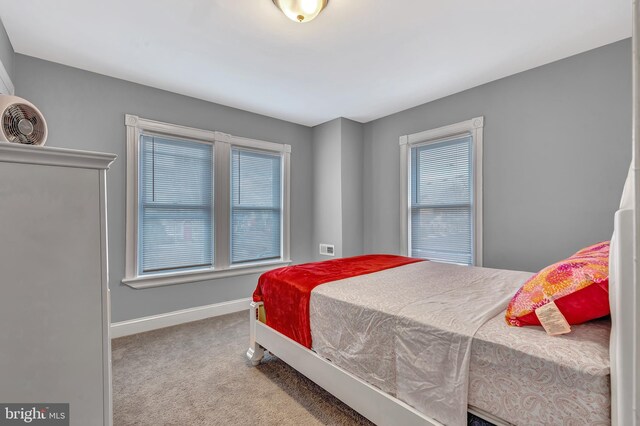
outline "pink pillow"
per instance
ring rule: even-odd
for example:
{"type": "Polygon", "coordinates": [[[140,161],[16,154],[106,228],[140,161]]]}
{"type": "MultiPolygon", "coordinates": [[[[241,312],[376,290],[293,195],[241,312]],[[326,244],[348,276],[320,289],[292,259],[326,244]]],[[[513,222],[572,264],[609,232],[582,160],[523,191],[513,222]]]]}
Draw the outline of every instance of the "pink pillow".
{"type": "Polygon", "coordinates": [[[570,257],[580,257],[578,256],[587,257],[601,257],[599,256],[605,257],[609,256],[609,252],[610,242],[606,241],[600,243],[589,246],[580,250],[570,257]]]}
{"type": "Polygon", "coordinates": [[[506,312],[506,322],[514,326],[541,325],[534,310],[552,301],[555,302],[569,324],[578,324],[610,314],[608,284],[609,242],[603,242],[580,250],[567,259],[556,263],[545,268],[531,278],[519,289],[510,302],[506,312]]]}

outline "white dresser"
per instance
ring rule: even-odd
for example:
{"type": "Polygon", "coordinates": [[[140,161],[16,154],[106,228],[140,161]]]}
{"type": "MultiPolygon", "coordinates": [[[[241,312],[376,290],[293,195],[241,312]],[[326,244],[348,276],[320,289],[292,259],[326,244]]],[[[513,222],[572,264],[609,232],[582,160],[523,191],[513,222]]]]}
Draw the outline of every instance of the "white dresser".
{"type": "Polygon", "coordinates": [[[110,316],[107,258],[106,172],[116,155],[52,148],[0,143],[0,403],[70,403],[70,425],[111,425],[111,359],[109,334],[110,316]]]}

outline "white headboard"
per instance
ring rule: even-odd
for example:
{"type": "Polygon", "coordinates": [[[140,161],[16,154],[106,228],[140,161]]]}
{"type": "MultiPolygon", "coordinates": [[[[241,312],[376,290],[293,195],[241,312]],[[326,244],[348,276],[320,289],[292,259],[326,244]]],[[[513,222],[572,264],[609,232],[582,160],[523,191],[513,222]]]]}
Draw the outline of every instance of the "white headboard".
{"type": "Polygon", "coordinates": [[[636,332],[636,314],[633,245],[634,247],[634,211],[633,206],[629,204],[631,192],[633,174],[631,169],[625,186],[621,208],[615,213],[614,233],[611,242],[609,291],[612,321],[612,329],[610,347],[612,407],[612,425],[628,425],[637,426],[634,422],[635,388],[633,373],[636,354],[634,344],[634,336],[636,332]]]}
{"type": "Polygon", "coordinates": [[[613,326],[610,347],[612,399],[612,424],[622,426],[640,426],[640,328],[640,294],[639,277],[640,217],[640,57],[640,0],[633,0],[633,125],[632,162],[625,185],[621,205],[615,216],[615,226],[611,247],[610,270],[610,300],[613,326]]]}

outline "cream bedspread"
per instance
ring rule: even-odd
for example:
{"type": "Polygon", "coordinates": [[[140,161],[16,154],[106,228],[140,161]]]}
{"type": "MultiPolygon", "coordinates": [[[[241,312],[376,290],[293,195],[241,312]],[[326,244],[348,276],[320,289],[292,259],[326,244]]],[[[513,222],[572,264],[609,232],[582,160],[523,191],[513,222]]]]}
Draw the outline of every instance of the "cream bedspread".
{"type": "Polygon", "coordinates": [[[451,265],[433,262],[420,262],[376,273],[333,282],[316,287],[311,294],[310,315],[313,346],[317,353],[374,385],[404,401],[446,425],[466,425],[471,348],[473,336],[482,325],[505,309],[511,297],[531,273],[451,265]]]}

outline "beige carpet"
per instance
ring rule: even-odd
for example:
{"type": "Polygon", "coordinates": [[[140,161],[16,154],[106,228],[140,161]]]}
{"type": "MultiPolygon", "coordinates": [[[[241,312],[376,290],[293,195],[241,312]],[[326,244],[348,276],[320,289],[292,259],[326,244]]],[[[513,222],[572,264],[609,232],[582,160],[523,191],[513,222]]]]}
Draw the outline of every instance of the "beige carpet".
{"type": "Polygon", "coordinates": [[[181,426],[206,425],[370,425],[371,423],[275,357],[267,356],[260,366],[252,368],[243,355],[248,347],[248,312],[242,312],[113,340],[113,397],[115,426],[142,425],[177,425],[181,426]]]}

